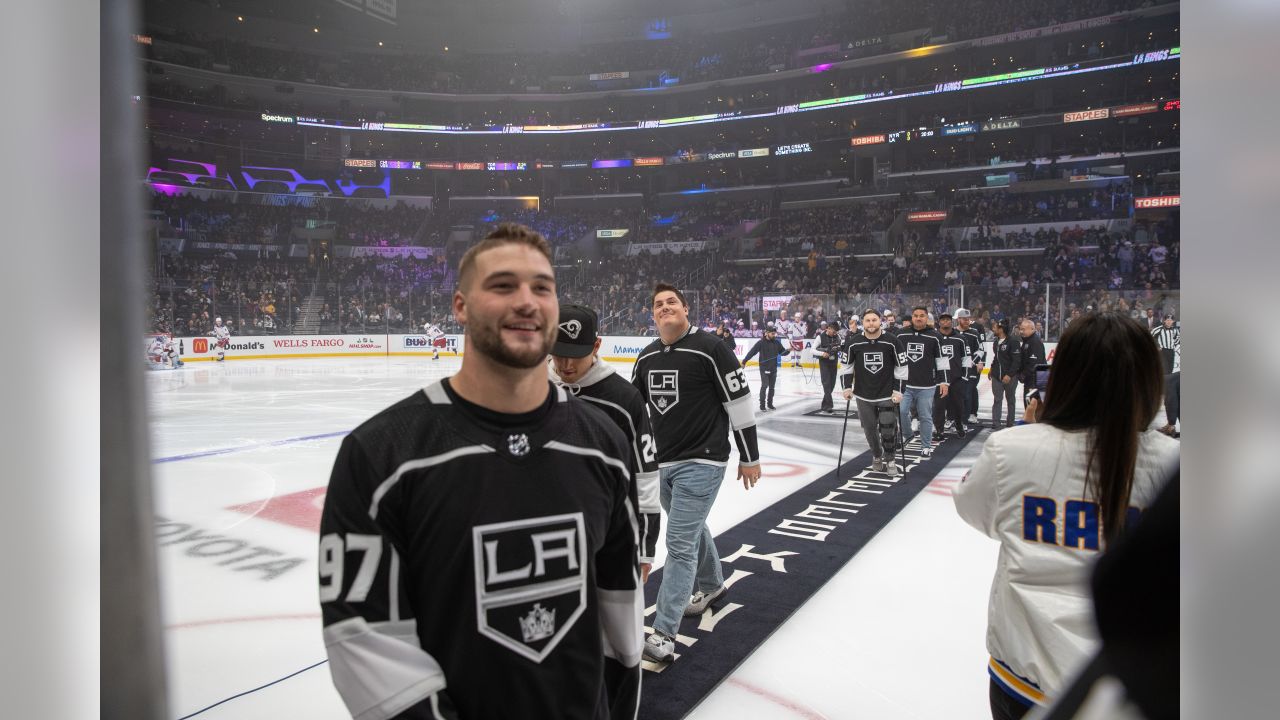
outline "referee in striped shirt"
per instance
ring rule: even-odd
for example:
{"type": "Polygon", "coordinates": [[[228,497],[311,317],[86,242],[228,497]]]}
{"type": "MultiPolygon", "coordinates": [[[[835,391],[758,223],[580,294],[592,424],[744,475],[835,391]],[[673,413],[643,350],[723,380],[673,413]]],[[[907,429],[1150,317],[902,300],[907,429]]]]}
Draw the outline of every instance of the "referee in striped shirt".
{"type": "Polygon", "coordinates": [[[1174,315],[1165,314],[1162,325],[1152,330],[1152,335],[1158,346],[1165,376],[1165,391],[1166,425],[1159,430],[1173,437],[1180,437],[1177,427],[1180,408],[1180,329],[1174,326],[1174,315]]]}

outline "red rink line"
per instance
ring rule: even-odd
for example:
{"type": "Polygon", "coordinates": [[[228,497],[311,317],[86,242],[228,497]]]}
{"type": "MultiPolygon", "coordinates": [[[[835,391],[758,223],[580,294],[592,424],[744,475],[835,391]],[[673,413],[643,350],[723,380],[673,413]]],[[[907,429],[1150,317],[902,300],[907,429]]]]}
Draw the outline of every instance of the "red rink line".
{"type": "Polygon", "coordinates": [[[306,613],[302,614],[288,614],[261,616],[200,620],[174,624],[166,626],[166,630],[188,629],[189,628],[240,623],[269,621],[288,620],[316,619],[321,617],[320,613],[306,613]]]}
{"type": "Polygon", "coordinates": [[[828,720],[827,717],[816,711],[803,706],[798,703],[775,694],[763,688],[736,678],[729,678],[728,683],[741,688],[755,695],[793,712],[798,716],[810,720],[828,720]]]}

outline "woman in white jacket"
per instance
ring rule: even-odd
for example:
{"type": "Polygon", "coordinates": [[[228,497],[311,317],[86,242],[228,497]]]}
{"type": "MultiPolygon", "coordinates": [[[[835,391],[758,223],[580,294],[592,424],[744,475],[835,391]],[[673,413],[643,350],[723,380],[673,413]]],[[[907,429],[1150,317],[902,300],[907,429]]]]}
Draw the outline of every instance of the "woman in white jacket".
{"type": "Polygon", "coordinates": [[[1154,499],[1179,453],[1179,442],[1150,429],[1159,407],[1164,380],[1157,348],[1149,333],[1134,320],[1116,313],[1090,313],[1071,323],[1058,346],[1043,399],[1028,409],[1028,424],[996,432],[987,439],[981,455],[955,493],[956,509],[965,521],[1002,544],[990,594],[988,637],[991,713],[996,720],[1021,718],[1033,704],[1047,704],[1069,684],[1075,671],[1098,649],[1088,579],[1095,557],[1154,499]]]}

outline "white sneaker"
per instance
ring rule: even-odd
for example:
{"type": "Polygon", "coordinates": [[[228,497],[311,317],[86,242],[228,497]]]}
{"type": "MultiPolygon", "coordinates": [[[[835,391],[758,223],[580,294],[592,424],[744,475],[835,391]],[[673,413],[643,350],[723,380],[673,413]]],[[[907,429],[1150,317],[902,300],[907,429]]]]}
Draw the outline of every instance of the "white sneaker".
{"type": "Polygon", "coordinates": [[[933,453],[932,447],[923,447],[921,452],[922,457],[927,458],[931,457],[933,453]]]}
{"type": "Polygon", "coordinates": [[[685,617],[696,616],[701,615],[707,608],[711,602],[721,597],[727,592],[727,588],[723,584],[718,588],[708,593],[701,591],[695,592],[691,597],[690,602],[683,613],[685,617]]]}
{"type": "Polygon", "coordinates": [[[647,637],[643,649],[643,657],[654,662],[669,662],[674,656],[674,640],[657,630],[647,637]]]}
{"type": "Polygon", "coordinates": [[[888,476],[893,477],[898,477],[901,471],[896,462],[890,457],[886,462],[886,471],[888,476]]]}
{"type": "Polygon", "coordinates": [[[873,472],[885,472],[885,462],[883,458],[878,458],[873,458],[872,468],[871,468],[873,472]]]}
{"type": "Polygon", "coordinates": [[[975,414],[971,414],[967,420],[967,424],[971,427],[975,425],[979,422],[978,416],[975,414]]]}

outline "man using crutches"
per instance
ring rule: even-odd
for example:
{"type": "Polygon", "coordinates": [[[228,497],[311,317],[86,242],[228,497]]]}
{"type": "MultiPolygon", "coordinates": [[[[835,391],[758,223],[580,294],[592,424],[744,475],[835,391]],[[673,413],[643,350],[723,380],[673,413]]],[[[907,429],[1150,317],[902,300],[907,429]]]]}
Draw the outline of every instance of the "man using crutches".
{"type": "Polygon", "coordinates": [[[841,349],[841,381],[845,400],[857,399],[858,418],[869,446],[873,452],[872,470],[897,476],[900,470],[892,458],[899,443],[898,412],[895,406],[901,402],[902,394],[896,389],[898,381],[906,377],[906,367],[899,365],[897,345],[882,332],[880,313],[873,309],[867,309],[863,315],[863,329],[861,333],[849,335],[841,349]]]}

